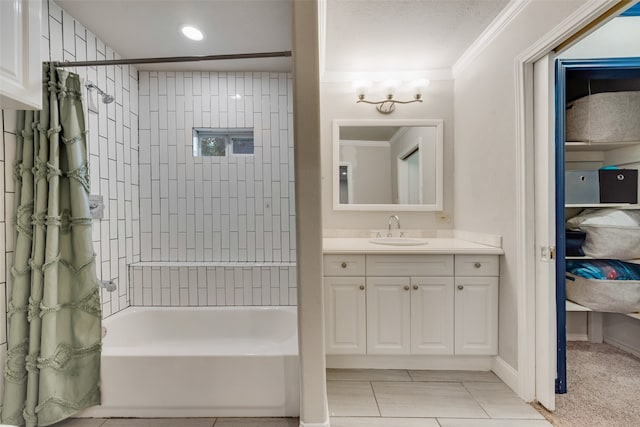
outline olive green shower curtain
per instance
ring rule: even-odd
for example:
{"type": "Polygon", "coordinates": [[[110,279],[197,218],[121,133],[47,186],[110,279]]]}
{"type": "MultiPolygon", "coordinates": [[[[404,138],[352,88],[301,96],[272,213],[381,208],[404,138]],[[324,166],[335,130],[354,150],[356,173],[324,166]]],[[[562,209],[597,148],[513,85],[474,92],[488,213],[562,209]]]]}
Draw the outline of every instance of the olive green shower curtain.
{"type": "Polygon", "coordinates": [[[90,190],[82,98],[82,86],[78,75],[44,65],[43,107],[41,111],[19,111],[15,171],[15,248],[8,308],[8,348],[4,376],[4,399],[1,418],[3,423],[30,427],[49,425],[68,417],[83,409],[100,403],[101,309],[91,236],[91,222],[88,199],[90,190]]]}

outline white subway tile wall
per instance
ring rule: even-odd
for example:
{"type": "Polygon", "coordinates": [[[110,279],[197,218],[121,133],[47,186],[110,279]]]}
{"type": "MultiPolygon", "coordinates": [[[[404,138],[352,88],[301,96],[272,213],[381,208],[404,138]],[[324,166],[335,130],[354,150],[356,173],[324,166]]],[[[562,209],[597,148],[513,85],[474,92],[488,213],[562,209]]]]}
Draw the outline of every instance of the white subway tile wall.
{"type": "MultiPolygon", "coordinates": [[[[105,203],[103,220],[94,220],[92,235],[96,257],[96,268],[98,277],[103,280],[114,280],[119,288],[113,293],[102,291],[103,317],[107,317],[130,305],[128,264],[140,261],[138,166],[138,117],[137,110],[138,74],[134,66],[80,67],[70,69],[115,97],[115,101],[108,105],[100,102],[96,94],[85,93],[86,123],[89,131],[88,138],[91,190],[91,194],[101,194],[105,203]]],[[[49,19],[43,19],[42,40],[42,61],[116,59],[121,57],[52,1],[43,0],[43,15],[49,19]]],[[[6,313],[5,288],[10,285],[10,269],[13,257],[14,223],[14,191],[13,168],[16,144],[16,111],[2,110],[2,136],[3,148],[0,152],[0,188],[4,195],[0,204],[0,252],[5,255],[5,268],[0,269],[0,302],[6,313]]],[[[6,316],[0,316],[2,323],[0,330],[0,346],[6,349],[6,316]]]]}
{"type": "Polygon", "coordinates": [[[144,263],[131,266],[132,304],[136,306],[223,306],[246,305],[296,305],[297,295],[295,263],[263,263],[252,265],[248,263],[201,263],[177,262],[172,263],[149,265],[144,263]]]}
{"type": "Polygon", "coordinates": [[[292,87],[290,73],[139,72],[139,97],[141,256],[143,264],[130,266],[132,304],[145,306],[252,305],[296,305],[296,298],[292,87]],[[254,156],[194,157],[192,153],[192,131],[193,127],[232,128],[254,128],[254,156]],[[171,263],[171,267],[144,265],[145,261],[171,263]]]}
{"type": "MultiPolygon", "coordinates": [[[[13,146],[15,138],[14,134],[5,131],[4,121],[6,117],[15,116],[14,112],[6,112],[0,109],[0,137],[3,143],[0,149],[0,190],[4,197],[0,198],[0,253],[3,258],[0,262],[0,311],[0,343],[0,366],[4,367],[6,353],[7,349],[6,328],[6,315],[7,305],[6,296],[7,278],[9,269],[4,267],[1,263],[5,263],[7,267],[11,265],[11,254],[8,245],[5,243],[7,238],[11,239],[13,234],[7,225],[8,219],[12,217],[12,210],[5,212],[9,201],[7,183],[13,180],[12,167],[5,167],[7,154],[11,155],[11,149],[7,150],[7,146],[13,146]]],[[[0,399],[3,395],[4,381],[0,381],[0,399]]],[[[13,196],[13,189],[10,195],[13,196]]]]}
{"type": "Polygon", "coordinates": [[[291,75],[287,73],[139,72],[139,83],[141,261],[191,261],[295,262],[295,222],[291,75]],[[234,128],[239,127],[254,127],[255,151],[254,156],[196,157],[192,155],[192,127],[234,128]]]}

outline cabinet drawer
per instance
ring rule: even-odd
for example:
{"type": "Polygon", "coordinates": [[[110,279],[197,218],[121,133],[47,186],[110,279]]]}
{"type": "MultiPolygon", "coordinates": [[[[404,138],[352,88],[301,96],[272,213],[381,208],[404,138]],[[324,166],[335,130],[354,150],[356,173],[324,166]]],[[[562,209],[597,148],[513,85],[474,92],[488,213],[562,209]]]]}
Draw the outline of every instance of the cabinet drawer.
{"type": "Polygon", "coordinates": [[[324,271],[324,276],[365,276],[365,255],[325,255],[323,263],[324,271]]]}
{"type": "Polygon", "coordinates": [[[455,255],[455,276],[499,276],[499,257],[495,255],[455,255]]]}
{"type": "Polygon", "coordinates": [[[453,276],[453,255],[366,255],[366,275],[369,276],[428,276],[453,276]]]}

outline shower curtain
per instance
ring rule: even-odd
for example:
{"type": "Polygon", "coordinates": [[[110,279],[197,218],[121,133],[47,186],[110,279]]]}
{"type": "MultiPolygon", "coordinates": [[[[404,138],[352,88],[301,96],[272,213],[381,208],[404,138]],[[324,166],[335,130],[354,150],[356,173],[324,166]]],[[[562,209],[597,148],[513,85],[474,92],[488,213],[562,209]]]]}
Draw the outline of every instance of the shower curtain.
{"type": "Polygon", "coordinates": [[[68,417],[83,409],[100,403],[101,306],[91,238],[91,222],[88,199],[90,190],[80,76],[44,64],[43,109],[39,111],[19,111],[15,169],[15,242],[8,310],[8,348],[4,376],[4,400],[1,417],[2,423],[31,427],[49,425],[68,417]]]}

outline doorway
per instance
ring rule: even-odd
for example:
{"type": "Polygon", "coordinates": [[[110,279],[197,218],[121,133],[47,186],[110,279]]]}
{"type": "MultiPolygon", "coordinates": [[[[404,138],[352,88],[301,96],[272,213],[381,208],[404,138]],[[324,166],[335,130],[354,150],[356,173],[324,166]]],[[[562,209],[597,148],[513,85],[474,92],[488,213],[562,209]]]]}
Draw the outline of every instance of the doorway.
{"type": "MultiPolygon", "coordinates": [[[[563,206],[565,197],[561,194],[561,201],[556,201],[555,164],[555,81],[554,54],[548,54],[569,34],[577,32],[588,22],[596,20],[607,9],[594,10],[584,11],[524,52],[517,59],[517,93],[519,108],[517,116],[517,125],[520,151],[518,155],[519,166],[523,172],[520,183],[521,192],[519,202],[522,212],[518,229],[523,243],[519,250],[521,257],[519,272],[522,285],[519,298],[521,304],[518,310],[519,327],[518,362],[520,396],[527,400],[537,400],[550,410],[555,410],[555,389],[557,340],[564,341],[564,337],[556,337],[556,257],[561,256],[554,251],[564,246],[564,240],[558,241],[556,237],[556,205],[563,206]],[[537,68],[534,73],[534,63],[537,68]]],[[[607,44],[603,57],[612,50],[612,44],[607,44]]]]}
{"type": "MultiPolygon", "coordinates": [[[[617,134],[604,135],[593,142],[588,134],[587,141],[570,141],[572,133],[583,132],[568,129],[567,117],[565,113],[569,107],[579,108],[579,102],[589,102],[589,112],[593,109],[596,101],[614,102],[617,93],[621,103],[628,92],[640,90],[640,58],[605,58],[582,60],[557,60],[555,93],[556,99],[556,237],[557,247],[556,278],[557,359],[556,393],[567,393],[566,350],[567,312],[586,311],[588,340],[594,342],[602,342],[603,315],[579,304],[566,303],[565,274],[567,267],[567,259],[581,259],[581,257],[567,257],[566,248],[566,220],[586,208],[590,209],[613,208],[617,206],[602,203],[598,200],[586,200],[582,203],[567,204],[567,196],[571,197],[572,181],[564,180],[568,169],[608,166],[625,167],[618,162],[629,162],[629,156],[638,156],[637,162],[640,162],[640,150],[636,149],[640,142],[617,134]],[[593,98],[599,94],[607,94],[607,98],[593,98]]],[[[602,105],[600,115],[606,114],[614,105],[602,105]]],[[[601,126],[596,129],[589,129],[587,133],[604,132],[601,126]]],[[[587,125],[596,119],[592,117],[587,125]]],[[[621,206],[627,209],[631,207],[621,206]]]]}

